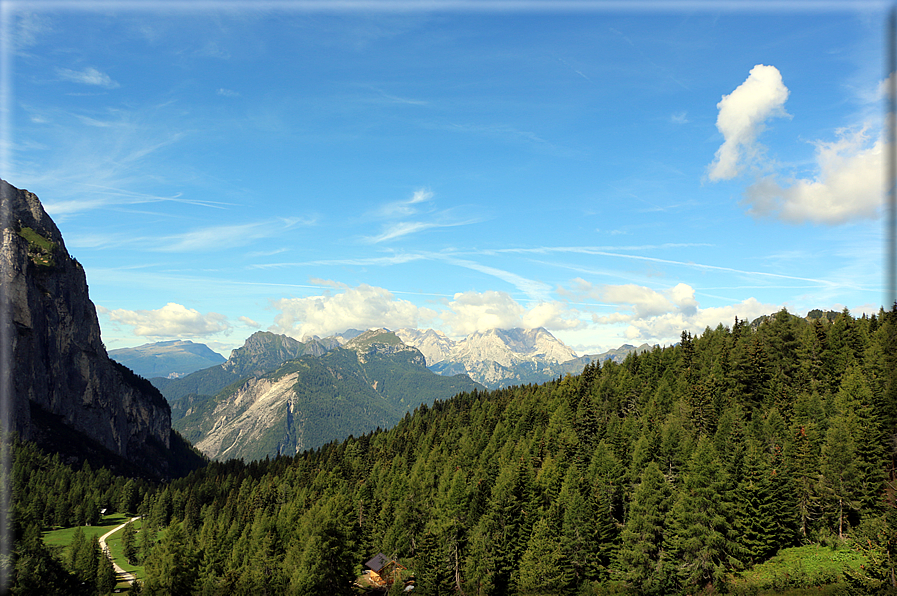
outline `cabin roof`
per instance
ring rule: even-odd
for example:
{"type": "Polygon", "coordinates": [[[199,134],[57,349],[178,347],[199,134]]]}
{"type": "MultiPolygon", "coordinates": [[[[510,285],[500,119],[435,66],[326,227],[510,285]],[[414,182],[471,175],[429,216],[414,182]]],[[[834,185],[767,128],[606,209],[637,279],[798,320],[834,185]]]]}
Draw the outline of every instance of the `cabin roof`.
{"type": "Polygon", "coordinates": [[[372,558],[372,559],[365,563],[365,566],[374,571],[379,571],[383,569],[390,561],[383,553],[379,553],[372,558]]]}

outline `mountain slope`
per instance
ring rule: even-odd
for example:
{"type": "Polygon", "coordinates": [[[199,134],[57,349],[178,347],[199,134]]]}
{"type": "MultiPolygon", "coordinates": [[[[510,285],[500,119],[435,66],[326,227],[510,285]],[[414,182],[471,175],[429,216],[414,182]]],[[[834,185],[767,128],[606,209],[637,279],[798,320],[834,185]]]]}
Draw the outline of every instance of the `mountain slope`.
{"type": "MultiPolygon", "coordinates": [[[[45,446],[61,432],[60,424],[79,434],[98,449],[133,466],[130,471],[164,478],[173,472],[172,447],[184,448],[179,438],[171,433],[170,410],[162,395],[148,382],[108,357],[102,342],[95,308],[89,297],[84,269],[67,252],[61,234],[35,195],[0,181],[2,210],[10,216],[3,228],[3,241],[0,257],[3,293],[4,331],[10,342],[12,370],[11,415],[5,422],[23,438],[45,446]]],[[[76,460],[89,457],[76,440],[54,445],[76,460]]]]}
{"type": "MultiPolygon", "coordinates": [[[[365,332],[349,341],[344,348],[338,348],[321,356],[307,355],[281,363],[275,370],[254,373],[228,385],[213,396],[190,394],[171,400],[174,425],[205,454],[215,459],[241,458],[250,460],[316,448],[335,440],[391,426],[420,404],[447,399],[458,393],[482,387],[466,376],[445,377],[434,374],[424,366],[424,358],[419,351],[402,343],[394,333],[380,329],[365,332]]],[[[262,352],[254,351],[255,362],[269,359],[262,352]]],[[[275,346],[278,340],[266,336],[267,345],[275,346]]]]}
{"type": "Polygon", "coordinates": [[[146,378],[161,377],[177,377],[187,374],[225,362],[225,358],[205,345],[186,340],[175,340],[146,344],[131,348],[123,348],[111,350],[107,353],[111,358],[131,369],[137,374],[146,378]]]}
{"type": "Polygon", "coordinates": [[[243,346],[232,351],[231,356],[223,364],[203,369],[177,379],[153,378],[152,382],[163,394],[169,402],[190,395],[214,395],[232,383],[250,376],[266,373],[276,368],[285,362],[306,355],[319,356],[327,352],[332,344],[324,340],[312,340],[304,344],[290,337],[267,332],[256,332],[245,341],[243,346]]]}

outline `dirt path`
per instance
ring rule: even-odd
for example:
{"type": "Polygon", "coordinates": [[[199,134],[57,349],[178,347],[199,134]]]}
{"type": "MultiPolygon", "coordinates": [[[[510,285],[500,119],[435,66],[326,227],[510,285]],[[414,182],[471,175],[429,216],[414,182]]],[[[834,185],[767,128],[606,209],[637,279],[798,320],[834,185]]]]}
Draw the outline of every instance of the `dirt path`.
{"type": "Polygon", "coordinates": [[[118,578],[121,580],[125,580],[132,584],[136,578],[130,573],[121,568],[110,555],[105,540],[116,532],[122,529],[128,523],[138,520],[140,517],[132,517],[130,521],[120,525],[106,533],[99,538],[99,544],[101,549],[112,562],[113,566],[118,578]]]}

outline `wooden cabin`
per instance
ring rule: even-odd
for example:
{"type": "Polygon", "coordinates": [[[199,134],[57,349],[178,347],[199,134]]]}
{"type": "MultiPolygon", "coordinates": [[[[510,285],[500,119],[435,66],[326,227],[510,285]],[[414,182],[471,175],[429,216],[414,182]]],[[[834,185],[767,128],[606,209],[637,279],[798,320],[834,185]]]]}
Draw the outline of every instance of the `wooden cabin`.
{"type": "MultiPolygon", "coordinates": [[[[366,570],[363,576],[355,582],[360,587],[373,592],[387,592],[395,581],[403,581],[401,572],[408,569],[396,561],[389,558],[382,553],[379,553],[365,563],[366,570]]],[[[406,591],[410,591],[409,586],[413,589],[413,578],[410,582],[406,582],[406,591]]]]}

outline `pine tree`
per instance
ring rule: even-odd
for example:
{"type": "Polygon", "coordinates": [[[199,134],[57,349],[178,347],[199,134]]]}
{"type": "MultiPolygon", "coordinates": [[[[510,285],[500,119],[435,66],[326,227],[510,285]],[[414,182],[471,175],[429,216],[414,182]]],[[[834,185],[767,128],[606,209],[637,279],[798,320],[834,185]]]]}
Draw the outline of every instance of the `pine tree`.
{"type": "Polygon", "coordinates": [[[133,522],[128,522],[123,529],[121,538],[122,552],[129,564],[134,564],[137,551],[136,540],[136,532],[133,525],[133,522]]]}
{"type": "Polygon", "coordinates": [[[162,539],[152,551],[146,563],[146,570],[147,580],[144,587],[147,594],[157,595],[178,594],[190,594],[195,580],[195,575],[197,566],[196,553],[181,523],[175,517],[162,539]]]}
{"type": "Polygon", "coordinates": [[[676,568],[677,578],[682,586],[689,588],[719,587],[724,581],[727,572],[741,565],[740,559],[741,551],[736,541],[737,534],[734,521],[735,511],[727,479],[711,442],[701,437],[689,462],[688,471],[684,478],[676,501],[667,517],[671,520],[669,539],[666,547],[670,554],[670,561],[677,561],[676,568]]]}
{"type": "Polygon", "coordinates": [[[634,585],[641,594],[665,594],[668,587],[666,577],[659,572],[660,562],[663,556],[666,518],[671,505],[672,488],[655,462],[649,462],[641,474],[640,483],[635,487],[629,506],[628,516],[621,534],[621,544],[618,556],[619,566],[626,581],[634,585]]]}
{"type": "Polygon", "coordinates": [[[111,594],[115,588],[116,584],[116,574],[111,560],[106,553],[101,553],[98,560],[98,567],[96,581],[97,591],[101,594],[111,594]]]}

